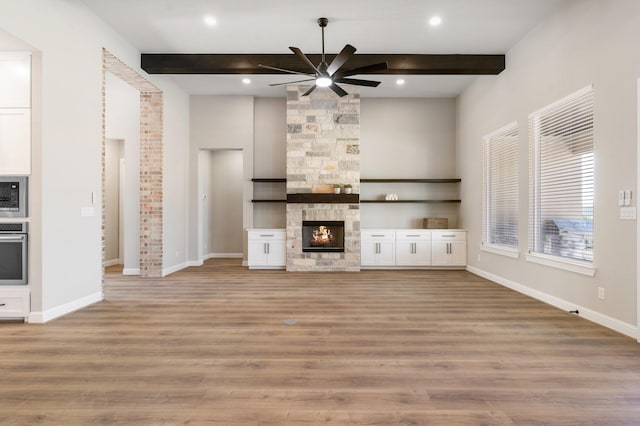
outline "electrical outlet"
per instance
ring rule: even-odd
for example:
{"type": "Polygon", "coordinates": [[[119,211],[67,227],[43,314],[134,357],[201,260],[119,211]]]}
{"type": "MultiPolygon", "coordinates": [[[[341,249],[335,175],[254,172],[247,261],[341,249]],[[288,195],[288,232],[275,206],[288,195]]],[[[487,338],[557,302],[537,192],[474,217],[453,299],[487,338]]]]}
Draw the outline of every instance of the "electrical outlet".
{"type": "Polygon", "coordinates": [[[606,299],[605,298],[605,289],[602,287],[598,287],[598,298],[602,300],[606,299]]]}

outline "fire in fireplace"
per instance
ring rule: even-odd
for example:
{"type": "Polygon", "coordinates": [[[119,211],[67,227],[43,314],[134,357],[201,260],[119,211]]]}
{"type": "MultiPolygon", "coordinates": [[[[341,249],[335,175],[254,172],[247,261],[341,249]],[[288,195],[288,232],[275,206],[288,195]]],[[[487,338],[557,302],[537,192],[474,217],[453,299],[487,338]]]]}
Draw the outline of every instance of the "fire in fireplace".
{"type": "Polygon", "coordinates": [[[302,230],[302,238],[303,242],[302,246],[303,252],[344,252],[344,221],[303,221],[302,230]]]}

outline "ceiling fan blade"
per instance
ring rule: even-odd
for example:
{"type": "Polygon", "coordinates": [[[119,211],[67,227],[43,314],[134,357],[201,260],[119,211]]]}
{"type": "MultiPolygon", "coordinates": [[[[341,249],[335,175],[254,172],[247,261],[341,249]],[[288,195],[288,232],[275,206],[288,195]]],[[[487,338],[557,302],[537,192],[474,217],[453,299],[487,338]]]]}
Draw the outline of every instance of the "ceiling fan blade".
{"type": "Polygon", "coordinates": [[[310,94],[310,93],[314,91],[317,86],[314,84],[311,88],[304,93],[303,92],[302,96],[306,96],[310,94]]]}
{"type": "Polygon", "coordinates": [[[318,69],[316,67],[300,49],[296,47],[292,47],[290,46],[289,48],[295,55],[309,66],[314,72],[315,73],[319,73],[318,69]]]}
{"type": "Polygon", "coordinates": [[[334,83],[329,86],[329,88],[332,90],[339,96],[342,97],[347,95],[348,93],[340,87],[334,83]]]}
{"type": "Polygon", "coordinates": [[[378,81],[364,80],[360,79],[344,78],[334,79],[335,82],[348,84],[360,86],[377,87],[382,82],[378,81]]]}
{"type": "Polygon", "coordinates": [[[314,78],[310,78],[310,79],[299,80],[290,82],[278,83],[273,84],[269,84],[269,86],[279,86],[284,85],[293,84],[310,81],[316,80],[314,78]]]}
{"type": "Polygon", "coordinates": [[[367,74],[374,73],[378,71],[386,70],[388,68],[388,64],[385,60],[385,62],[369,65],[357,68],[351,70],[347,70],[339,72],[334,78],[339,78],[346,77],[359,74],[367,74]]]}
{"type": "Polygon", "coordinates": [[[356,49],[354,46],[347,44],[341,51],[333,60],[329,66],[328,65],[327,71],[330,76],[340,69],[351,57],[355,53],[356,49]]]}
{"type": "Polygon", "coordinates": [[[261,64],[258,64],[258,67],[261,68],[269,69],[283,72],[287,73],[304,75],[308,75],[310,76],[314,74],[309,73],[305,73],[296,71],[279,68],[261,64]]]}

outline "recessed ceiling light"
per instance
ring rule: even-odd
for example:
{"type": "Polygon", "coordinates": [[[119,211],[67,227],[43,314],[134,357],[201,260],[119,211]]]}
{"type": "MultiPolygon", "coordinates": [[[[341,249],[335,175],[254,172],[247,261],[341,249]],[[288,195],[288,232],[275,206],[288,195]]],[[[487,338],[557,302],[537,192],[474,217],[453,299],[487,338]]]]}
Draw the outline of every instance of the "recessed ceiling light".
{"type": "Polygon", "coordinates": [[[205,15],[204,20],[205,24],[212,27],[217,25],[217,21],[215,17],[210,15],[206,16],[205,15]]]}
{"type": "Polygon", "coordinates": [[[396,84],[400,86],[405,84],[405,80],[403,79],[397,79],[396,82],[396,84]]]}
{"type": "Polygon", "coordinates": [[[441,17],[436,15],[437,16],[432,16],[429,20],[429,25],[433,27],[439,26],[442,22],[442,18],[441,17]]]}
{"type": "Polygon", "coordinates": [[[247,85],[251,83],[251,80],[248,78],[243,78],[242,81],[243,84],[247,85]]]}

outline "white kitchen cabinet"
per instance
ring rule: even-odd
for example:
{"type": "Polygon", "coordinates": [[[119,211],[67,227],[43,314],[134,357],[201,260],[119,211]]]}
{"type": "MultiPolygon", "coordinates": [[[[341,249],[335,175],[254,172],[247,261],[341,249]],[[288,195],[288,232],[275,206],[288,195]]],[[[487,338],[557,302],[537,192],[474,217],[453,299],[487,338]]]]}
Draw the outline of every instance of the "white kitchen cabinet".
{"type": "Polygon", "coordinates": [[[432,231],[432,243],[431,248],[432,266],[466,266],[466,232],[459,230],[454,231],[448,230],[432,231]]]}
{"type": "Polygon", "coordinates": [[[31,108],[31,54],[28,52],[0,52],[0,108],[31,108]]]}
{"type": "Polygon", "coordinates": [[[0,289],[0,319],[28,319],[30,311],[30,294],[28,286],[7,286],[0,289]]]}
{"type": "Polygon", "coordinates": [[[286,267],[286,231],[283,229],[248,229],[248,267],[251,269],[280,269],[286,267]]]}
{"type": "Polygon", "coordinates": [[[0,175],[26,175],[30,174],[31,152],[31,127],[30,110],[23,108],[0,108],[0,175]]]}
{"type": "Polygon", "coordinates": [[[429,231],[415,229],[417,230],[396,230],[396,240],[395,244],[396,258],[396,266],[431,266],[431,234],[429,231]]]}
{"type": "Polygon", "coordinates": [[[361,266],[393,266],[395,263],[395,232],[392,230],[363,230],[361,233],[361,266]]]}

